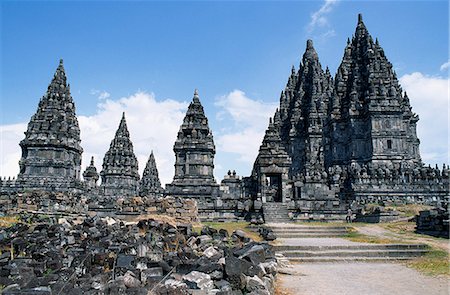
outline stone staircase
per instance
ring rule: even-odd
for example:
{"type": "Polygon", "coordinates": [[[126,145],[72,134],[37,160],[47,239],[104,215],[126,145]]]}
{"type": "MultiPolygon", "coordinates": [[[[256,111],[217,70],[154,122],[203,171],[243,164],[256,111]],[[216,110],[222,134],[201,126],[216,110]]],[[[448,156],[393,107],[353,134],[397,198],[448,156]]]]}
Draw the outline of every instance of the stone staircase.
{"type": "Polygon", "coordinates": [[[423,255],[428,252],[427,246],[422,244],[407,245],[403,244],[386,244],[382,245],[374,244],[372,245],[352,245],[330,246],[274,246],[275,251],[282,254],[292,262],[339,262],[362,261],[368,262],[373,261],[406,260],[415,258],[423,255]]]}
{"type": "Polygon", "coordinates": [[[340,238],[348,233],[349,227],[343,226],[319,226],[289,225],[275,225],[270,226],[278,238],[272,247],[276,252],[281,254],[292,262],[352,262],[357,261],[364,262],[387,261],[396,261],[412,259],[426,254],[429,250],[427,245],[421,244],[374,244],[353,242],[340,238]]]}
{"type": "Polygon", "coordinates": [[[313,226],[299,226],[293,225],[291,226],[273,226],[271,227],[274,232],[278,238],[305,238],[312,237],[310,238],[323,237],[337,237],[347,235],[349,228],[344,226],[325,227],[313,226]]]}
{"type": "Polygon", "coordinates": [[[265,223],[289,223],[293,221],[290,219],[288,214],[289,212],[286,204],[273,202],[271,203],[263,203],[263,211],[265,223]]]}

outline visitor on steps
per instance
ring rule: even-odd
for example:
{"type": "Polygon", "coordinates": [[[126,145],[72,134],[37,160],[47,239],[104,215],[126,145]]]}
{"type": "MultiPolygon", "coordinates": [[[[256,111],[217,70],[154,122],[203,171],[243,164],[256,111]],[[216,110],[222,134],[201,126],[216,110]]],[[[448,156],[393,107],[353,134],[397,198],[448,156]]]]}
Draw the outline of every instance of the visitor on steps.
{"type": "Polygon", "coordinates": [[[347,212],[346,221],[348,223],[352,223],[352,211],[350,207],[347,212]]]}

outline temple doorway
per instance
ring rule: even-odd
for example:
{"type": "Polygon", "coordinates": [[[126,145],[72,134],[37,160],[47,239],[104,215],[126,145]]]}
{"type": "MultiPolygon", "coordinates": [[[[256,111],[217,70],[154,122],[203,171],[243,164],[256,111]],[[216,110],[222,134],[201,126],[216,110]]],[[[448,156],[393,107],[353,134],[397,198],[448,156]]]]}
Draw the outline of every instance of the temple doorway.
{"type": "Polygon", "coordinates": [[[277,173],[272,173],[274,174],[267,174],[266,176],[267,190],[267,197],[268,195],[267,201],[272,202],[282,202],[282,187],[281,174],[277,173]]]}

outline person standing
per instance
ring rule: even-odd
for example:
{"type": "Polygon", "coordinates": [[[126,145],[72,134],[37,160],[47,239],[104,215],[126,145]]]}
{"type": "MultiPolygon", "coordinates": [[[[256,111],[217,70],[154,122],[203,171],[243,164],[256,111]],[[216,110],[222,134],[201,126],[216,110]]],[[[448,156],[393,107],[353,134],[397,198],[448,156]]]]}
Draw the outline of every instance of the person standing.
{"type": "Polygon", "coordinates": [[[352,211],[350,207],[347,212],[346,221],[348,223],[352,223],[352,211]]]}

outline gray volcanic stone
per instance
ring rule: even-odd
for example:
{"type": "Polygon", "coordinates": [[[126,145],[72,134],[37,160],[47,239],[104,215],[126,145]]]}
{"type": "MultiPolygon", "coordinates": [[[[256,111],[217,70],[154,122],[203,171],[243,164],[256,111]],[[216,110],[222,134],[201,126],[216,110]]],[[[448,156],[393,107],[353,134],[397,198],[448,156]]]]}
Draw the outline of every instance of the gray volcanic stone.
{"type": "Polygon", "coordinates": [[[201,272],[195,271],[193,271],[188,274],[183,276],[183,280],[190,288],[197,289],[206,290],[210,290],[214,288],[214,284],[209,275],[201,272]]]}

